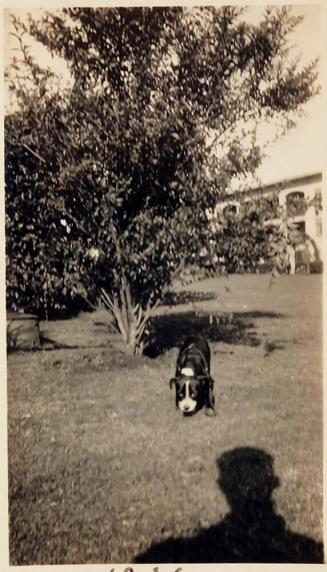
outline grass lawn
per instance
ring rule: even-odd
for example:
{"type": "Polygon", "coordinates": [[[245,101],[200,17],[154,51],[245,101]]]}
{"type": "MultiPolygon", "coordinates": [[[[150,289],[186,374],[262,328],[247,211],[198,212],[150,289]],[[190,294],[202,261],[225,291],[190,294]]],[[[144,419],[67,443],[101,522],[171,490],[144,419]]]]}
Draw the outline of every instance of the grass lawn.
{"type": "Polygon", "coordinates": [[[8,392],[10,553],[11,565],[126,562],[229,561],[273,560],[314,561],[321,559],[322,521],[322,277],[317,275],[283,276],[269,289],[269,276],[249,275],[200,282],[176,294],[176,307],[163,306],[154,321],[156,340],[149,357],[132,358],[122,353],[119,340],[109,329],[105,313],[83,314],[74,319],[40,324],[45,343],[41,351],[12,353],[8,358],[8,392]],[[215,380],[217,417],[208,417],[201,411],[195,417],[185,418],[174,406],[174,392],[169,390],[169,379],[173,374],[179,345],[185,335],[201,331],[207,336],[212,352],[212,373],[215,380]]]}

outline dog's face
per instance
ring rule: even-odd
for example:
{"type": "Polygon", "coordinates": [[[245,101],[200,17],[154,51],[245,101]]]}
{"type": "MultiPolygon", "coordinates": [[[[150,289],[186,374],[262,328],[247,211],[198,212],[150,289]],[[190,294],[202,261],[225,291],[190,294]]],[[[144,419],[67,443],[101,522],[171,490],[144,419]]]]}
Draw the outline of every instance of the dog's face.
{"type": "Polygon", "coordinates": [[[200,379],[193,377],[183,376],[179,378],[172,378],[170,382],[170,386],[175,385],[176,391],[176,404],[181,411],[185,414],[191,414],[198,410],[203,404],[203,393],[205,382],[205,378],[200,379]]]}

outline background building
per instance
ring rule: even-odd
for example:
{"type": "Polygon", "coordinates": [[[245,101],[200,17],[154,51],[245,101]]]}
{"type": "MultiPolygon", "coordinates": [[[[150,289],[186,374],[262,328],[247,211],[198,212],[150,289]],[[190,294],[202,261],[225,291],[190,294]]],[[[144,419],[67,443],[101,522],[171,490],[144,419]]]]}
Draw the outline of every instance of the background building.
{"type": "Polygon", "coordinates": [[[286,213],[289,221],[296,230],[294,236],[296,263],[297,268],[305,263],[303,251],[309,256],[311,270],[318,271],[322,270],[323,253],[322,193],[322,175],[319,171],[308,174],[285,179],[251,188],[230,195],[227,201],[220,202],[217,208],[217,213],[225,213],[229,212],[240,213],[243,205],[258,200],[265,200],[269,201],[271,217],[264,223],[268,226],[281,224],[281,213],[286,213]]]}

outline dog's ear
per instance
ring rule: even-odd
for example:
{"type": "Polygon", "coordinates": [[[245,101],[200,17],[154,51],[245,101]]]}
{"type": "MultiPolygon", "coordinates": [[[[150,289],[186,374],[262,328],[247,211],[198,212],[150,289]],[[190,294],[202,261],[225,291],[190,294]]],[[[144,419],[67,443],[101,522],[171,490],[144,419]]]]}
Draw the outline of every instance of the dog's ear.
{"type": "Polygon", "coordinates": [[[174,378],[171,378],[169,383],[170,387],[171,390],[174,384],[175,386],[176,384],[177,379],[176,377],[172,377],[174,378]]]}

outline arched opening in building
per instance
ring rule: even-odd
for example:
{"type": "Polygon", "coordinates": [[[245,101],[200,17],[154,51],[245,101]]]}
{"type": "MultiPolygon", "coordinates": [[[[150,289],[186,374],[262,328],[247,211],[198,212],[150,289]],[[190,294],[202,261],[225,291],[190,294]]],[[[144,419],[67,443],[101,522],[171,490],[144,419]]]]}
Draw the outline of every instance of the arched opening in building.
{"type": "Polygon", "coordinates": [[[223,214],[225,217],[229,217],[234,216],[238,213],[238,209],[237,205],[233,204],[229,204],[225,206],[223,210],[223,214]]]}
{"type": "Polygon", "coordinates": [[[307,207],[304,192],[300,191],[295,191],[288,194],[286,198],[286,207],[288,216],[301,216],[305,214],[307,207]]]}

